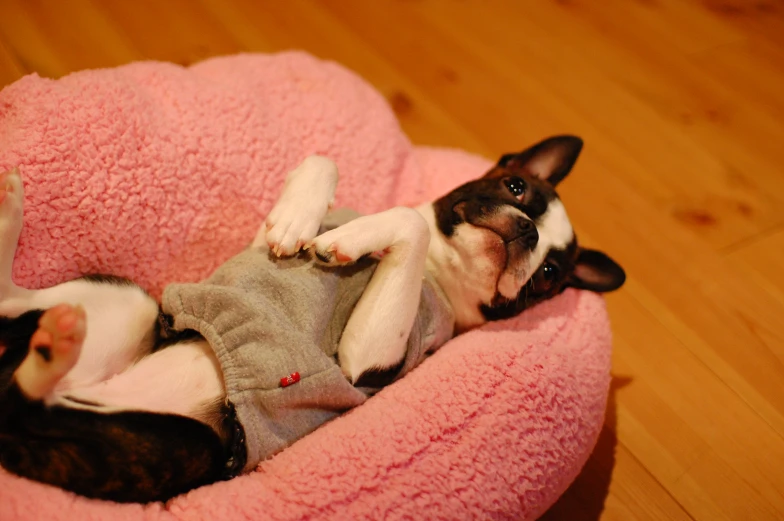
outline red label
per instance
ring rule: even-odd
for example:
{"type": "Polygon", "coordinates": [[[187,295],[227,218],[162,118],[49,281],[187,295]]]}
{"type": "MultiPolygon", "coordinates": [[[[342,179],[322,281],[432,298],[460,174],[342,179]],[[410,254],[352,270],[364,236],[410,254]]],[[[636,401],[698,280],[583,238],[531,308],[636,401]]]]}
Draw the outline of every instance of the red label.
{"type": "Polygon", "coordinates": [[[300,381],[300,375],[297,371],[289,375],[280,379],[280,384],[282,387],[286,387],[300,381]]]}

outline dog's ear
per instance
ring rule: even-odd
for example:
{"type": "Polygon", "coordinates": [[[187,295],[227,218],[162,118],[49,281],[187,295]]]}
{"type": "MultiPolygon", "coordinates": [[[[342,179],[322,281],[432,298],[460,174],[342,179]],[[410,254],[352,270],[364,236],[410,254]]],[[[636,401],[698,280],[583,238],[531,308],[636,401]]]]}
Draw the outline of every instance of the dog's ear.
{"type": "MultiPolygon", "coordinates": [[[[583,141],[579,137],[568,135],[561,135],[548,138],[519,153],[503,155],[497,165],[508,171],[526,173],[547,181],[555,187],[569,173],[583,148],[583,141]]],[[[492,170],[489,175],[497,174],[498,170],[492,170]]]]}
{"type": "Polygon", "coordinates": [[[567,285],[573,287],[598,292],[607,292],[616,290],[624,284],[626,275],[622,267],[605,254],[599,251],[588,249],[581,249],[577,259],[574,271],[570,276],[567,285]]]}

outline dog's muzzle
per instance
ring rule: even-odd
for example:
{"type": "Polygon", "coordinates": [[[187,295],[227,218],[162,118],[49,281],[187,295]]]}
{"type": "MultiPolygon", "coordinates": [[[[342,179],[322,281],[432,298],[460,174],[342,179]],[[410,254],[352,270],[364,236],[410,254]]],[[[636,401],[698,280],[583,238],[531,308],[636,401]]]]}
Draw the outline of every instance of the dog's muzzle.
{"type": "Polygon", "coordinates": [[[513,242],[518,241],[528,250],[533,251],[537,246],[539,238],[539,234],[535,225],[531,220],[524,218],[516,219],[516,235],[510,240],[505,242],[513,242]]]}
{"type": "Polygon", "coordinates": [[[519,214],[519,210],[509,210],[503,206],[485,205],[471,201],[462,201],[454,205],[453,211],[458,218],[468,224],[487,229],[495,233],[508,245],[514,243],[526,250],[533,251],[537,246],[539,239],[539,234],[534,222],[523,215],[519,214]]]}

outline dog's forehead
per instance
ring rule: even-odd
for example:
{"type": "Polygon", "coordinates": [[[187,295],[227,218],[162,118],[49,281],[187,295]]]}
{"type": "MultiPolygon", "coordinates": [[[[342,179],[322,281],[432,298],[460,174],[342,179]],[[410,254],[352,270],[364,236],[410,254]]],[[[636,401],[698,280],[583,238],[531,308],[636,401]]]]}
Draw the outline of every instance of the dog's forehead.
{"type": "Polygon", "coordinates": [[[561,249],[566,249],[569,244],[573,242],[575,236],[574,231],[564,206],[560,199],[555,198],[550,200],[546,212],[536,219],[537,228],[539,233],[540,243],[548,248],[561,249]]]}

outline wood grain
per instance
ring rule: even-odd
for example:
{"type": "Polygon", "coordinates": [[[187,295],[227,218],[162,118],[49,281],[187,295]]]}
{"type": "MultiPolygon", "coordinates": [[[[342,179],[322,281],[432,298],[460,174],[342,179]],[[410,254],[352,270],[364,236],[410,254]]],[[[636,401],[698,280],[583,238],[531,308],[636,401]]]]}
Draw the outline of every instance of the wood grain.
{"type": "Polygon", "coordinates": [[[85,68],[113,66],[139,59],[166,60],[185,65],[212,56],[243,51],[271,52],[295,47],[347,65],[376,86],[388,99],[414,143],[458,147],[491,157],[521,148],[548,134],[567,131],[583,136],[588,144],[575,172],[561,191],[582,241],[612,253],[630,273],[627,287],[607,299],[614,326],[614,383],[605,427],[596,450],[578,480],[544,518],[551,520],[784,520],[784,275],[784,3],[774,0],[511,1],[383,0],[366,1],[145,0],[1,0],[0,5],[0,86],[31,72],[54,78],[85,68]]]}

